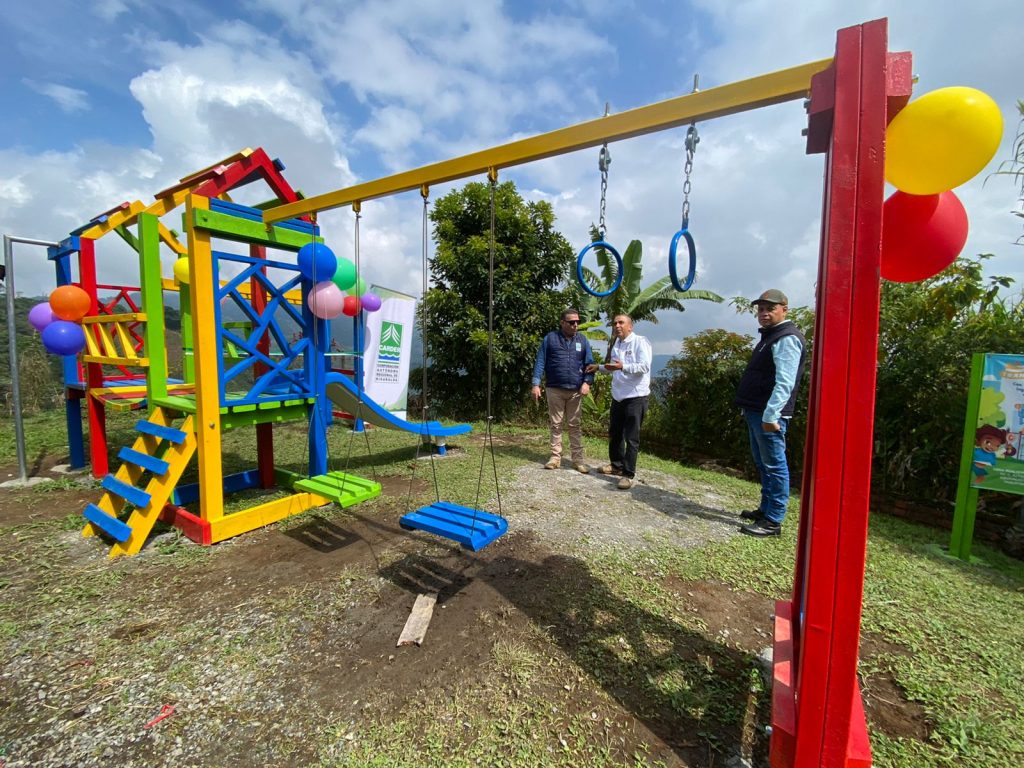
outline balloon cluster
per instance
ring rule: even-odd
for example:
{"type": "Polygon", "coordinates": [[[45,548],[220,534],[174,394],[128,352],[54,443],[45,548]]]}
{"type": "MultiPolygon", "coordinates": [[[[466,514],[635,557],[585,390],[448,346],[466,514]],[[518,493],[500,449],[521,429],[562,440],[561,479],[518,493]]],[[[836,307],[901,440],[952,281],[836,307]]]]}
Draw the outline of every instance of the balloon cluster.
{"type": "Polygon", "coordinates": [[[951,264],[963,249],[968,233],[968,218],[961,202],[951,190],[972,178],[983,169],[997,151],[1002,136],[1003,122],[998,106],[987,94],[969,87],[948,87],[929,92],[911,103],[895,116],[887,128],[885,178],[898,189],[884,202],[881,261],[881,277],[898,282],[920,281],[936,275],[951,264]]]}
{"type": "Polygon", "coordinates": [[[57,287],[50,295],[48,301],[36,305],[28,312],[28,321],[41,335],[41,340],[47,352],[57,355],[76,355],[86,346],[86,337],[80,322],[89,311],[91,304],[90,296],[80,287],[72,285],[57,287]]]}
{"type": "Polygon", "coordinates": [[[357,276],[356,266],[351,260],[336,257],[330,248],[320,242],[312,242],[305,245],[299,250],[297,258],[299,271],[307,279],[314,282],[307,299],[308,308],[319,319],[333,319],[342,314],[353,317],[361,311],[374,312],[380,309],[382,301],[379,296],[367,290],[365,281],[357,276]]]}

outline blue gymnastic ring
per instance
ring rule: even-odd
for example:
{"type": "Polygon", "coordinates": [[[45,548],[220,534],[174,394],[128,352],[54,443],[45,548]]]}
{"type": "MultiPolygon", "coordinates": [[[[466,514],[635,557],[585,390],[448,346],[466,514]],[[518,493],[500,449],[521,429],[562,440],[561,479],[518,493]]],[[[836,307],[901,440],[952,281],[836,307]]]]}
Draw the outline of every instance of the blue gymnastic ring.
{"type": "Polygon", "coordinates": [[[672,239],[669,252],[669,271],[672,284],[676,291],[682,292],[688,290],[694,282],[696,267],[696,250],[694,241],[688,230],[684,228],[677,232],[672,239]],[[685,284],[680,286],[677,271],[677,249],[680,238],[685,238],[689,254],[689,268],[685,284]]]}
{"type": "Polygon", "coordinates": [[[621,256],[617,250],[607,242],[603,240],[598,240],[590,243],[579,252],[576,264],[576,272],[578,281],[583,290],[595,297],[606,297],[615,292],[621,285],[624,274],[623,261],[621,256]],[[583,258],[588,251],[596,247],[602,247],[611,253],[616,260],[618,271],[617,277],[611,288],[603,292],[594,291],[586,282],[583,273],[583,258]]]}

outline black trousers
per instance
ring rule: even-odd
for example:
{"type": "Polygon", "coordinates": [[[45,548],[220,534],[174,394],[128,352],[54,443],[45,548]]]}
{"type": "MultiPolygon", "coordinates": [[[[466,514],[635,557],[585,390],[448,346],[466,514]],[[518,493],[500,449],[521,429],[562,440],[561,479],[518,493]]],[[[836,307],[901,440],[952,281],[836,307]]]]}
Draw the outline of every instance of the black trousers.
{"type": "Polygon", "coordinates": [[[620,469],[623,476],[631,478],[635,476],[637,458],[639,450],[639,439],[641,427],[647,409],[648,401],[647,395],[617,401],[613,399],[611,405],[609,436],[609,458],[613,468],[620,469]]]}

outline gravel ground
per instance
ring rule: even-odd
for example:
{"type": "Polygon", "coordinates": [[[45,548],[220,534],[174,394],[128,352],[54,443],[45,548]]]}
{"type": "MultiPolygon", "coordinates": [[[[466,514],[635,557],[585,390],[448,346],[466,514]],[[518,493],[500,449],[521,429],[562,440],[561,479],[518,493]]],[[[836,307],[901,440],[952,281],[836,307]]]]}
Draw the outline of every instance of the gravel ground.
{"type": "Polygon", "coordinates": [[[530,528],[554,547],[563,543],[605,545],[628,549],[640,549],[661,538],[676,546],[702,546],[708,542],[726,539],[738,531],[738,513],[742,506],[735,499],[719,494],[711,484],[685,480],[656,471],[639,469],[636,483],[631,490],[617,490],[618,477],[599,475],[594,467],[590,474],[584,475],[567,466],[555,471],[532,465],[520,469],[514,490],[502,498],[503,510],[511,528],[530,528]],[[552,509],[561,510],[561,514],[551,514],[552,509]]]}

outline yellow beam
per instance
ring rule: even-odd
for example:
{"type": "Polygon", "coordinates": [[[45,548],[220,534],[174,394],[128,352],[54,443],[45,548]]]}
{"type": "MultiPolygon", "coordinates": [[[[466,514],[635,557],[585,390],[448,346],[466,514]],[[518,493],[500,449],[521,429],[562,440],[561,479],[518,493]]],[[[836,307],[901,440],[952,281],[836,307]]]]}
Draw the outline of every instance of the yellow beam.
{"type": "Polygon", "coordinates": [[[186,205],[186,216],[189,270],[192,277],[189,287],[193,334],[196,387],[196,416],[195,429],[198,441],[199,469],[200,513],[203,520],[210,522],[223,517],[222,427],[220,415],[220,388],[219,381],[213,263],[210,232],[192,226],[194,209],[209,209],[209,198],[188,194],[186,205]]]}
{"type": "Polygon", "coordinates": [[[82,356],[82,362],[87,363],[95,363],[105,365],[114,365],[128,367],[149,367],[149,358],[131,357],[124,357],[108,355],[90,355],[82,356]]]}
{"type": "Polygon", "coordinates": [[[124,313],[108,315],[98,315],[83,317],[80,321],[83,325],[96,324],[107,324],[125,322],[143,322],[147,320],[147,315],[143,312],[138,313],[124,313]]]}
{"type": "Polygon", "coordinates": [[[832,60],[826,59],[682,96],[571,126],[390,176],[267,209],[263,215],[264,224],[269,224],[295,217],[483,173],[492,168],[496,170],[611,142],[800,98],[808,96],[812,76],[828,67],[832,60]]]}
{"type": "Polygon", "coordinates": [[[303,492],[270,501],[252,508],[231,513],[210,522],[211,543],[216,543],[238,535],[273,523],[316,507],[330,504],[331,500],[314,493],[303,492]]]}
{"type": "Polygon", "coordinates": [[[80,237],[87,237],[91,239],[98,239],[122,225],[130,226],[135,223],[140,213],[152,214],[158,217],[162,217],[182,204],[191,191],[188,187],[177,191],[165,197],[159,198],[147,207],[140,201],[133,202],[130,208],[126,211],[113,214],[105,223],[96,225],[82,233],[80,237]]]}

